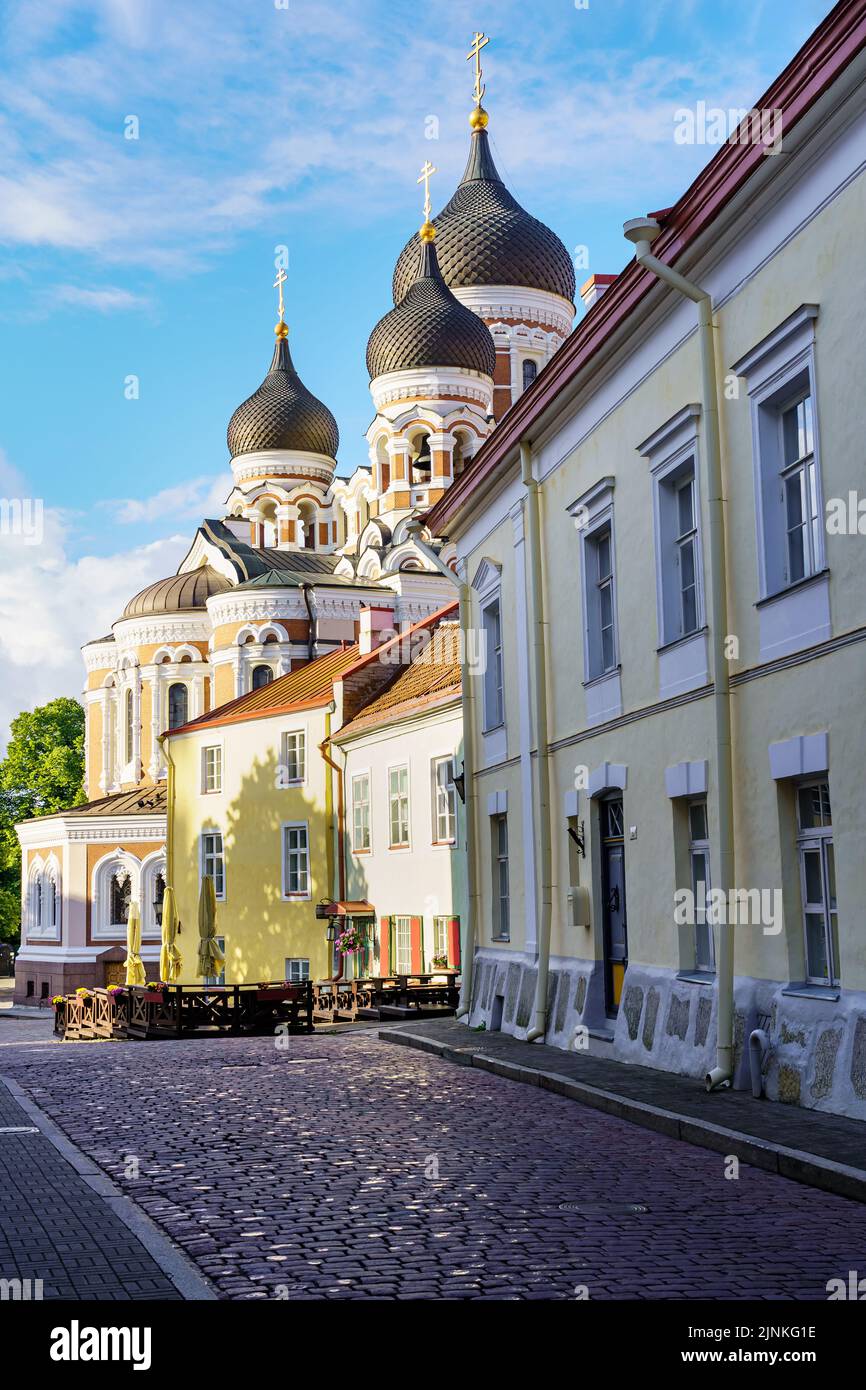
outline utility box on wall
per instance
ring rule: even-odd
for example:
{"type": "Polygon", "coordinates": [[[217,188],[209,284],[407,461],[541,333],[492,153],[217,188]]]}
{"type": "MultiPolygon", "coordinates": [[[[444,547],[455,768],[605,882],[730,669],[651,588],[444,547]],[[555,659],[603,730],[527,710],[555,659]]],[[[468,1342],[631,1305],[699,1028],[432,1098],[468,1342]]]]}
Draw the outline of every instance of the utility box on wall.
{"type": "Polygon", "coordinates": [[[590,912],[590,897],[588,888],[581,885],[574,885],[568,888],[567,898],[570,922],[574,926],[589,927],[591,923],[590,912]]]}

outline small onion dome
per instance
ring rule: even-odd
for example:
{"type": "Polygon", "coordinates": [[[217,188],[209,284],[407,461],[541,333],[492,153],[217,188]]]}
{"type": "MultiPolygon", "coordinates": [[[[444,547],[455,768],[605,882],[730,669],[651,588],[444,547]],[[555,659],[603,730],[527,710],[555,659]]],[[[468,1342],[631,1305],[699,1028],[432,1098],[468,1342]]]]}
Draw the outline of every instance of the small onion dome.
{"type": "Polygon", "coordinates": [[[419,242],[413,244],[415,275],[408,282],[400,302],[377,323],[370,336],[367,349],[367,366],[371,380],[388,373],[414,368],[433,367],[470,369],[492,377],[495,369],[495,348],[490,332],[482,320],[459,302],[446,285],[439,268],[431,227],[426,223],[419,242]]]}
{"type": "MultiPolygon", "coordinates": [[[[520,206],[502,182],[493,161],[485,121],[473,122],[470,154],[464,175],[451,200],[433,221],[437,234],[437,245],[442,275],[451,288],[478,286],[519,286],[550,292],[574,303],[575,275],[572,259],[559,237],[520,206]]],[[[411,282],[418,243],[417,236],[406,245],[398,258],[393,279],[394,303],[400,302],[411,282]]]]}
{"type": "Polygon", "coordinates": [[[340,435],[331,411],[303,385],[294,366],[288,344],[286,326],[281,322],[277,327],[278,337],[269,371],[261,385],[234,413],[228,426],[227,439],[231,457],[268,450],[279,450],[314,453],[335,459],[340,435]]]}
{"type": "Polygon", "coordinates": [[[123,619],[185,612],[205,609],[206,600],[213,595],[222,593],[233,587],[229,580],[209,566],[201,566],[193,570],[177,574],[153,583],[135,596],[127,604],[122,615],[123,619]]]}

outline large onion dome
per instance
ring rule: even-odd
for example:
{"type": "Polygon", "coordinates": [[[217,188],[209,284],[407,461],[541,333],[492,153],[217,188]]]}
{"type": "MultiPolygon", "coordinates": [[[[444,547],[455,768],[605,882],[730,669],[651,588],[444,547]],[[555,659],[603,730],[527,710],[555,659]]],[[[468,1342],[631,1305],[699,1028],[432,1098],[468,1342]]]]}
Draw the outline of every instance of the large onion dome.
{"type": "Polygon", "coordinates": [[[313,453],[335,458],[339,442],[339,434],[336,422],[330,410],[307,389],[301,381],[294,366],[288,344],[286,325],[281,322],[277,327],[278,337],[271,365],[262,384],[234,413],[228,426],[227,439],[231,457],[268,450],[279,450],[313,453]]]}
{"type": "Polygon", "coordinates": [[[127,604],[122,615],[122,619],[204,610],[208,598],[232,588],[231,582],[211,567],[204,565],[190,571],[179,573],[153,583],[132,598],[127,604]]]}
{"type": "MultiPolygon", "coordinates": [[[[442,275],[450,288],[477,286],[520,286],[553,293],[573,303],[575,295],[575,275],[572,260],[564,244],[555,233],[523,209],[502,182],[492,158],[487,131],[479,122],[473,131],[469,159],[462,179],[450,201],[433,220],[442,275]]],[[[418,249],[417,235],[403,248],[394,272],[393,289],[395,304],[400,302],[412,280],[418,249]]]]}
{"type": "Polygon", "coordinates": [[[414,368],[432,367],[469,369],[492,377],[495,369],[495,347],[490,333],[483,321],[459,302],[446,285],[439,267],[431,224],[424,224],[429,233],[412,244],[414,274],[409,277],[399,303],[376,324],[368,340],[367,365],[371,380],[388,373],[414,368]]]}

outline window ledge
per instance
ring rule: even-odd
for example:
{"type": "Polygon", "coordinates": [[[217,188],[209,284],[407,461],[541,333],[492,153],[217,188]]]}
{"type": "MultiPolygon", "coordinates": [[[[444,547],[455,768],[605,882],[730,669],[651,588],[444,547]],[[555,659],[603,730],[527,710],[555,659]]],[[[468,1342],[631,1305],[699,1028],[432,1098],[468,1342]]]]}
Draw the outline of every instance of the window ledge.
{"type": "Polygon", "coordinates": [[[762,597],[755,602],[754,606],[758,609],[778,601],[789,594],[797,592],[815,585],[829,577],[830,569],[826,567],[819,571],[762,597]]]}
{"type": "Polygon", "coordinates": [[[602,673],[584,680],[582,683],[584,689],[592,688],[612,678],[613,676],[621,674],[622,666],[618,663],[602,673]]]}
{"type": "Polygon", "coordinates": [[[657,647],[656,651],[659,655],[669,651],[673,650],[682,645],[692,641],[700,635],[707,635],[709,631],[708,625],[704,624],[689,633],[665,643],[657,647]]]}
{"type": "Polygon", "coordinates": [[[841,988],[837,986],[830,986],[814,985],[805,983],[787,985],[782,991],[783,996],[792,997],[817,999],[834,1002],[838,1001],[841,996],[841,988]]]}
{"type": "Polygon", "coordinates": [[[483,726],[481,731],[483,736],[487,736],[505,728],[505,721],[503,720],[498,723],[493,725],[483,726]]]}
{"type": "Polygon", "coordinates": [[[696,969],[678,972],[676,979],[681,982],[702,985],[711,985],[715,983],[716,975],[714,971],[704,971],[696,969]]]}

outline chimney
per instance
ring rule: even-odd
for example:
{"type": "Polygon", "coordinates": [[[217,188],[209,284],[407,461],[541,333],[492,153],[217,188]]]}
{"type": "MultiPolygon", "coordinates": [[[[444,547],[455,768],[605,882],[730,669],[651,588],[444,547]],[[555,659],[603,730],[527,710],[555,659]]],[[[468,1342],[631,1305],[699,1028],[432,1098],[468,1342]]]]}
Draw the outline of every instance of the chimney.
{"type": "Polygon", "coordinates": [[[361,655],[368,655],[385,641],[390,639],[394,634],[393,622],[394,614],[391,608],[362,605],[359,611],[359,626],[358,637],[359,651],[361,655]]]}
{"type": "Polygon", "coordinates": [[[580,289],[580,296],[586,309],[589,310],[616,279],[616,275],[591,275],[580,289]]]}

